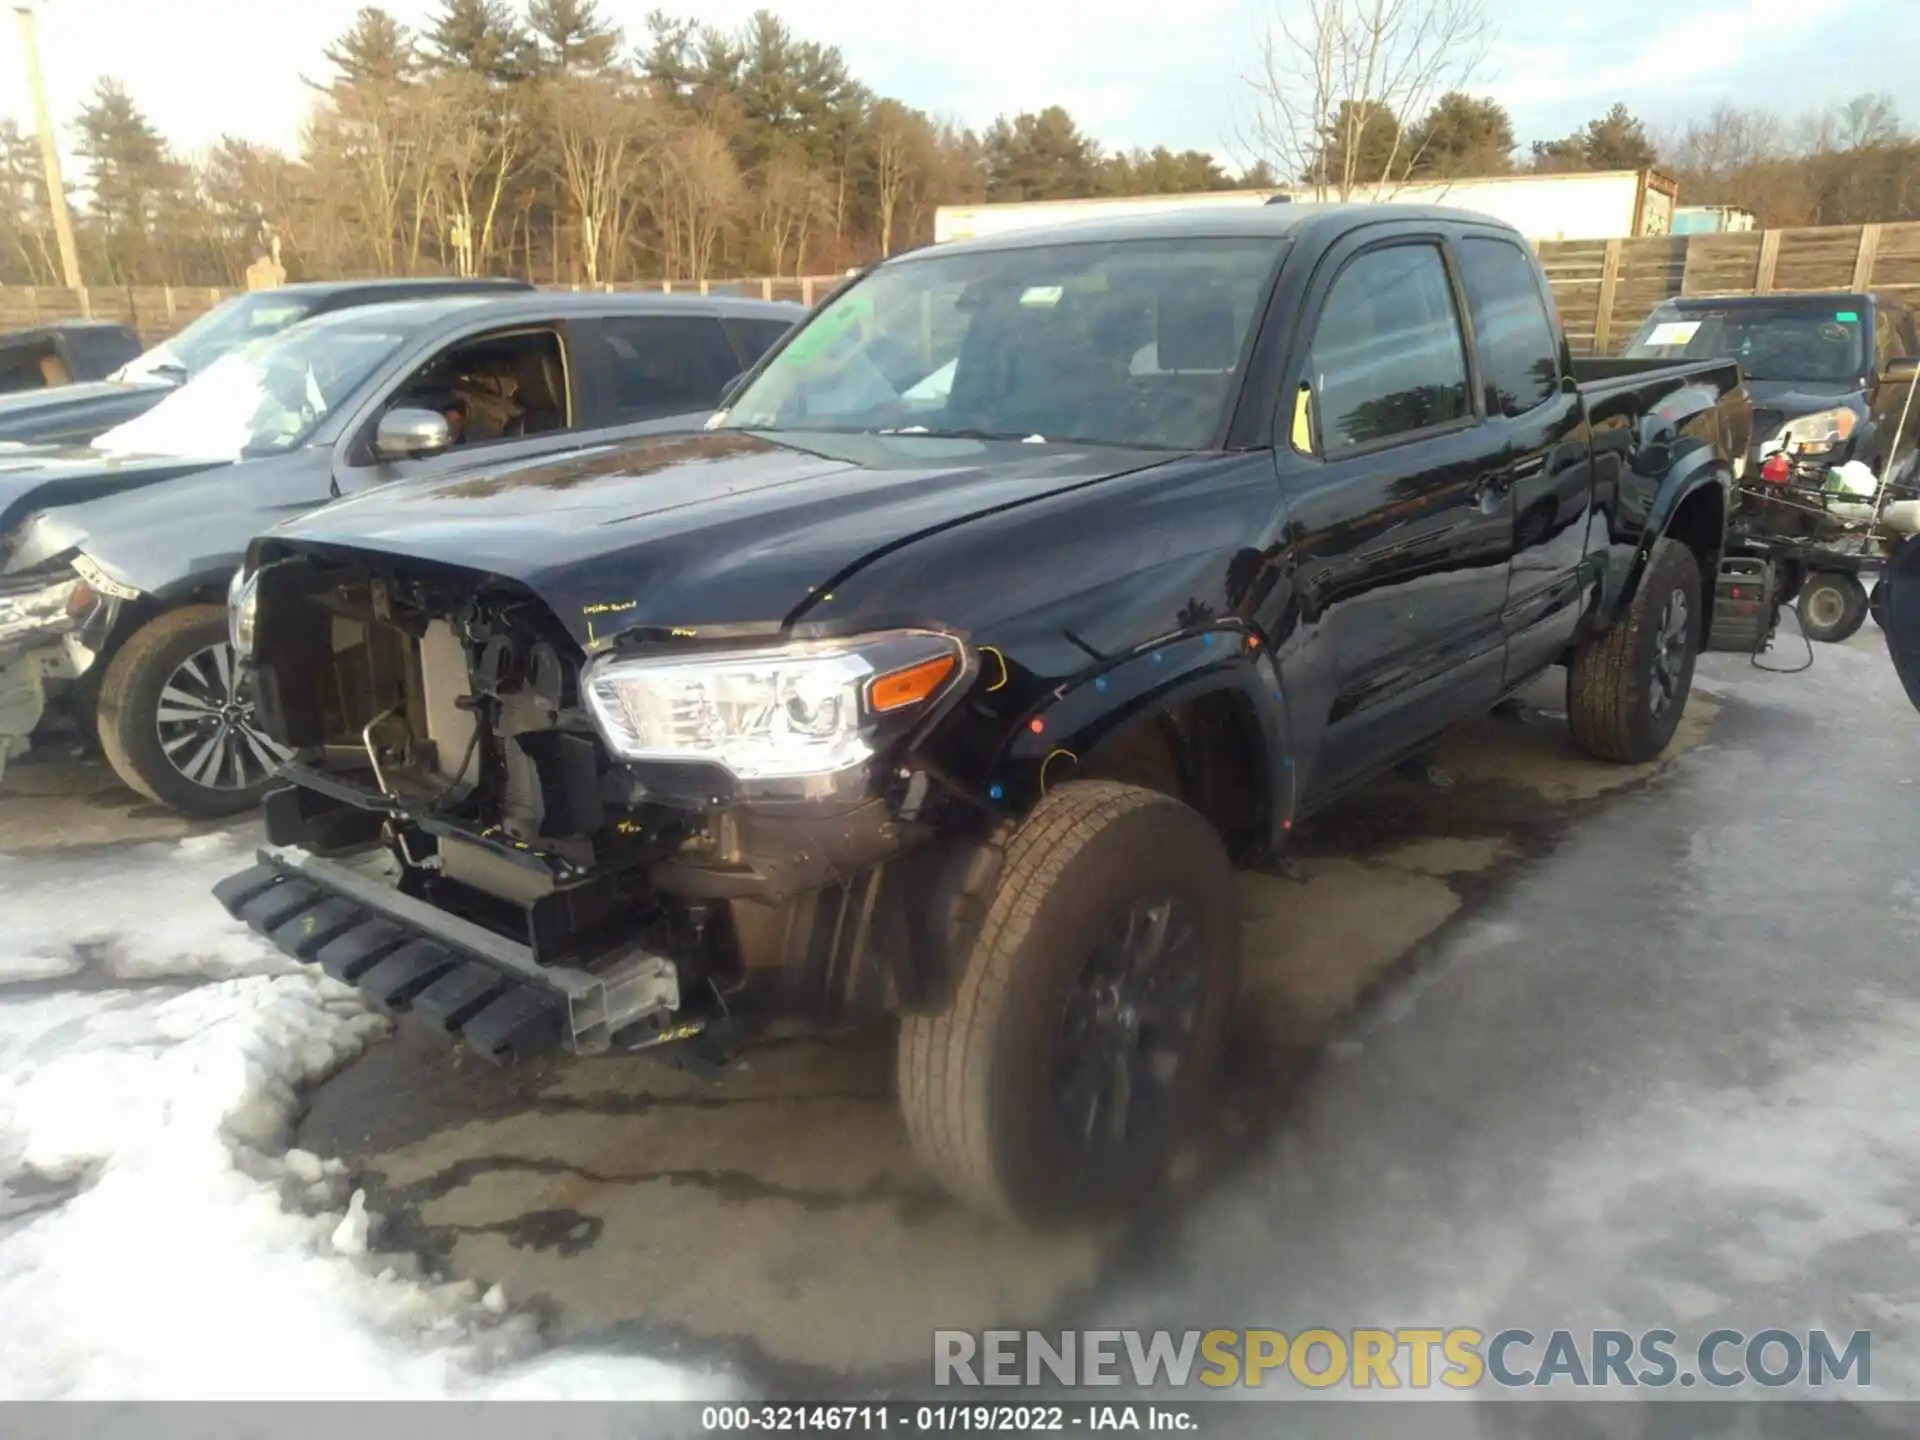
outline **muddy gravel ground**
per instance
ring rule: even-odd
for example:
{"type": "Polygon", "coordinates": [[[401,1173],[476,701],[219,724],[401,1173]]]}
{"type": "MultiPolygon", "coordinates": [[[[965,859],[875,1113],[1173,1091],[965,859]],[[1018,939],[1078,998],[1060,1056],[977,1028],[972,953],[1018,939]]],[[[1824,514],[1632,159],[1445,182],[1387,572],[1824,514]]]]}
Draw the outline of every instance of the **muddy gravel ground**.
{"type": "MultiPolygon", "coordinates": [[[[1114,1229],[1034,1237],[991,1226],[951,1206],[917,1170],[894,1110],[889,1032],[773,1039],[717,1078],[697,1077],[654,1056],[537,1064],[505,1072],[405,1027],[313,1092],[296,1143],[349,1163],[381,1217],[380,1246],[420,1252],[445,1272],[494,1284],[541,1313],[551,1340],[736,1362],[763,1378],[802,1381],[811,1394],[897,1384],[924,1375],[932,1329],[1073,1323],[1139,1259],[1143,1231],[1114,1229]]],[[[1449,737],[1438,753],[1438,780],[1382,779],[1302,829],[1295,876],[1245,875],[1242,888],[1248,985],[1218,1118],[1183,1159],[1171,1206],[1199,1200],[1285,1117],[1302,1073],[1338,1039],[1345,1016],[1385,997],[1447,930],[1613,794],[1649,783],[1660,767],[1620,768],[1585,761],[1571,750],[1555,688],[1543,684],[1520,715],[1485,719],[1449,737]]],[[[100,767],[53,748],[14,766],[0,788],[0,853],[65,848],[83,865],[89,849],[204,830],[136,802],[100,767]]],[[[1698,691],[1665,766],[1710,736],[1723,717],[1713,695],[1698,691]]]]}

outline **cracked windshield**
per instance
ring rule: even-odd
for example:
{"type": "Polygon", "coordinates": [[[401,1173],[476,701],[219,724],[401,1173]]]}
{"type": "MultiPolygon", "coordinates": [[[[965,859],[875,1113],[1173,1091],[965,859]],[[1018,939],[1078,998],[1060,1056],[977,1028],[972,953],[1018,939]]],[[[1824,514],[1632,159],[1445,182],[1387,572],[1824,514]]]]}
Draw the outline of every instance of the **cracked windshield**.
{"type": "Polygon", "coordinates": [[[1864,1436],[1920,1431],[1920,1124],[1920,871],[1920,105],[1911,0],[1614,7],[1573,16],[1510,0],[1278,0],[956,11],[547,0],[316,0],[262,17],[235,1],[20,0],[0,36],[0,1175],[0,1422],[25,1435],[92,1440],[110,1402],[136,1430],[303,1435],[331,1400],[390,1405],[364,1423],[595,1436],[1162,1432],[1208,1437],[1864,1436]]]}

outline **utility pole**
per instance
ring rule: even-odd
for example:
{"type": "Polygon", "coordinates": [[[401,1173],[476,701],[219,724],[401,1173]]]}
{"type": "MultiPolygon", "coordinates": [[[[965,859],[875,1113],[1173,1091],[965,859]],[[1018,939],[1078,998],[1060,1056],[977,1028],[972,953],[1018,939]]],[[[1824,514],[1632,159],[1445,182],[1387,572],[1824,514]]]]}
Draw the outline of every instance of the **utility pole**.
{"type": "Polygon", "coordinates": [[[50,209],[53,219],[67,288],[78,290],[83,286],[76,246],[61,173],[55,128],[49,109],[38,53],[35,18],[32,0],[14,0],[26,63],[28,83],[34,108],[50,209]]]}

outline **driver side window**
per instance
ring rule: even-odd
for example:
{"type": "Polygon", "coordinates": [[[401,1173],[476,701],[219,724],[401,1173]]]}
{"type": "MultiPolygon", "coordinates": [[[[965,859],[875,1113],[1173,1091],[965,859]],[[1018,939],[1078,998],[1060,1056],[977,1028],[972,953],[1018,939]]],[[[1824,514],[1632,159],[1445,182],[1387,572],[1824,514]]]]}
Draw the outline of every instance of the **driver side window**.
{"type": "Polygon", "coordinates": [[[537,327],[464,339],[426,362],[396,391],[383,411],[422,410],[439,414],[448,424],[453,450],[566,430],[576,423],[564,347],[556,330],[537,327]]]}

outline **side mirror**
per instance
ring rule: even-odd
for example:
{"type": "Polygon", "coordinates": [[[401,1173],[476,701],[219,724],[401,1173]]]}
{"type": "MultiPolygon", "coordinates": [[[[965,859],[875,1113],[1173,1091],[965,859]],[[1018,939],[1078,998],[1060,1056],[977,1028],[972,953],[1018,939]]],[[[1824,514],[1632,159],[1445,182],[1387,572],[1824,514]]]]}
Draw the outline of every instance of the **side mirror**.
{"type": "Polygon", "coordinates": [[[1894,357],[1879,378],[1881,383],[1892,384],[1911,382],[1920,374],[1920,359],[1913,357],[1894,357]]]}
{"type": "Polygon", "coordinates": [[[373,444],[375,455],[382,460],[395,461],[434,454],[449,448],[453,442],[451,428],[445,417],[436,411],[410,408],[396,408],[385,413],[379,420],[373,444]]]}
{"type": "Polygon", "coordinates": [[[717,408],[726,409],[739,392],[747,375],[743,372],[733,376],[721,389],[717,403],[717,408]]]}

